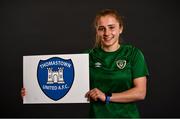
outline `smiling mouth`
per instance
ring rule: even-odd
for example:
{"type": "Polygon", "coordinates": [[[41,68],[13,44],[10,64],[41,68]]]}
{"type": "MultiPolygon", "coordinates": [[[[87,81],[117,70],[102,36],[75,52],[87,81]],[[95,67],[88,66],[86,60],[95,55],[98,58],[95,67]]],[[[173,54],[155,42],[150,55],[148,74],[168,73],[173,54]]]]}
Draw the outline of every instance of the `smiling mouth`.
{"type": "Polygon", "coordinates": [[[104,37],[104,39],[103,37],[104,41],[110,41],[115,37],[104,37]]]}

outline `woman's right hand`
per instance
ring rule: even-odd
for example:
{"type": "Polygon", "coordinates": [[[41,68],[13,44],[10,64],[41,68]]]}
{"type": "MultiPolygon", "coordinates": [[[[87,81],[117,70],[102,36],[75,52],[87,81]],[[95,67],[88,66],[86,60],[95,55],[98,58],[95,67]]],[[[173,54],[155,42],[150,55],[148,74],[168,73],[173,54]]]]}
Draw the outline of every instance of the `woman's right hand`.
{"type": "Polygon", "coordinates": [[[25,88],[22,88],[21,91],[21,96],[22,98],[26,95],[25,88]]]}

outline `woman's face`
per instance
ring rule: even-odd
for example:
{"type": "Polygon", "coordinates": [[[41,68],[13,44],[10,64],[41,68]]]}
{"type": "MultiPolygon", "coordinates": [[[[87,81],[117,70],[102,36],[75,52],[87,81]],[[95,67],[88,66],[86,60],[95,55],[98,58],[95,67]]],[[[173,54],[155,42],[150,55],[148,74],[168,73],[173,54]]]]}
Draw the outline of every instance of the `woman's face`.
{"type": "Polygon", "coordinates": [[[102,46],[105,47],[112,47],[119,44],[119,36],[122,32],[122,26],[120,29],[119,23],[116,19],[115,17],[108,15],[106,16],[99,17],[101,18],[97,21],[96,32],[97,38],[99,39],[102,46]]]}

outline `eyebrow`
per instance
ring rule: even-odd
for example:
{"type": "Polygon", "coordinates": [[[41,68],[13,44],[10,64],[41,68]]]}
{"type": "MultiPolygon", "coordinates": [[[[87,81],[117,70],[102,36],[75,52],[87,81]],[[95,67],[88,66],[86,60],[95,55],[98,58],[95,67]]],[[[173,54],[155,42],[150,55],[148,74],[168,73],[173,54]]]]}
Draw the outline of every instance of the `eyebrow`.
{"type": "Polygon", "coordinates": [[[109,24],[111,25],[107,25],[110,26],[115,26],[115,24],[109,24]]]}
{"type": "MultiPolygon", "coordinates": [[[[115,26],[115,24],[108,24],[110,25],[106,25],[109,26],[115,26]]],[[[99,26],[97,27],[105,27],[101,25],[99,26]]]]}

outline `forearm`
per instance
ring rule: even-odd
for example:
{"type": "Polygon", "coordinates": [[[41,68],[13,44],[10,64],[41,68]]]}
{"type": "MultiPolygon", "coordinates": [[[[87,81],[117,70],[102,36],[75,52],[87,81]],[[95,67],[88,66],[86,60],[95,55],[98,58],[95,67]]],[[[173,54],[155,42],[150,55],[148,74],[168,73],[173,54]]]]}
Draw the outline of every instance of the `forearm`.
{"type": "MultiPolygon", "coordinates": [[[[145,98],[146,94],[146,77],[141,77],[134,79],[133,84],[134,82],[134,87],[132,87],[131,89],[121,92],[117,93],[113,93],[112,91],[112,96],[110,98],[110,102],[116,102],[125,103],[132,102],[140,100],[143,100],[145,98]]],[[[104,93],[100,90],[96,88],[93,89],[88,92],[87,91],[86,97],[91,98],[96,101],[99,99],[104,102],[106,98],[105,93],[104,93]]]]}
{"type": "Polygon", "coordinates": [[[140,100],[143,100],[145,98],[146,92],[143,88],[143,90],[141,90],[138,88],[135,87],[130,89],[129,90],[118,93],[112,93],[112,95],[110,99],[111,102],[118,102],[125,103],[132,102],[140,100]]]}

